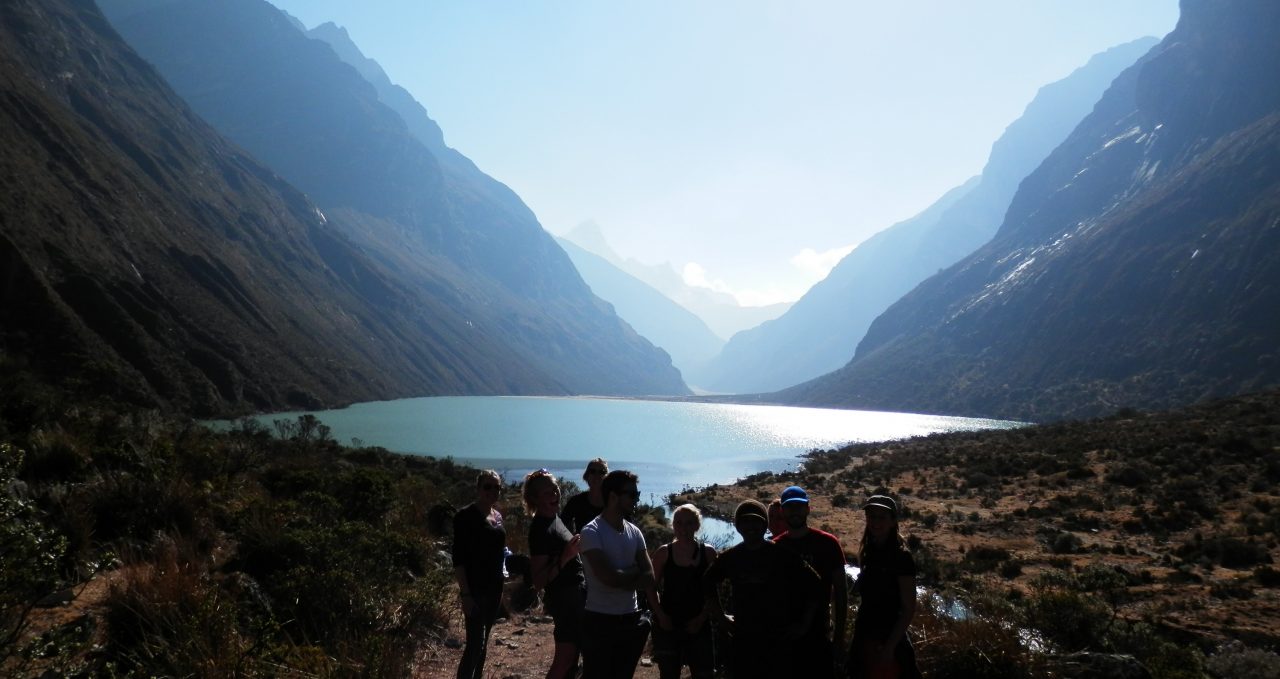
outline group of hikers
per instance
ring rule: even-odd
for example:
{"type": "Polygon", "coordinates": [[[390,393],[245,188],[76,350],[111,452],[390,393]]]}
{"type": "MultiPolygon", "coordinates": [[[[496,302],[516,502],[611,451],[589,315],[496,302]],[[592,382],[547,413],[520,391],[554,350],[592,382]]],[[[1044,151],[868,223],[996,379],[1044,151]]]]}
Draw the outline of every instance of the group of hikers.
{"type": "MultiPolygon", "coordinates": [[[[624,469],[610,472],[604,459],[590,460],[582,477],[589,489],[571,497],[561,509],[561,492],[553,474],[542,468],[524,477],[523,501],[532,518],[528,539],[532,585],[543,592],[543,606],[553,621],[554,654],[547,679],[573,678],[580,665],[583,679],[626,679],[632,677],[651,633],[652,655],[663,679],[677,679],[686,665],[694,679],[712,678],[718,660],[734,679],[789,676],[816,678],[882,679],[920,677],[907,633],[915,608],[915,564],[899,533],[897,503],[886,495],[873,495],[864,503],[865,527],[856,556],[860,572],[854,587],[860,598],[849,645],[844,644],[848,603],[844,552],[836,536],[808,525],[810,497],[802,487],[789,486],[768,507],[753,499],[737,505],[733,523],[743,542],[720,552],[696,538],[702,515],[692,503],[679,506],[672,512],[673,539],[650,555],[642,531],[630,521],[640,498],[637,475],[624,469]],[[729,640],[726,648],[717,647],[713,625],[729,640]]],[[[458,511],[454,519],[453,561],[467,637],[456,675],[460,679],[482,678],[489,633],[500,610],[507,540],[501,514],[495,506],[503,490],[499,473],[488,469],[477,476],[477,501],[458,511]]]]}

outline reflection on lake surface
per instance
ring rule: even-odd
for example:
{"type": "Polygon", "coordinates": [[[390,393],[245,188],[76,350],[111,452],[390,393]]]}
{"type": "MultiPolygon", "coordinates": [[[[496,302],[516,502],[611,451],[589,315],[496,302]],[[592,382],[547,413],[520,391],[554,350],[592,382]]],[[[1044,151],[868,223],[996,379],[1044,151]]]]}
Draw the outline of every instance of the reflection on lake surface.
{"type": "MultiPolygon", "coordinates": [[[[689,487],[730,482],[755,472],[792,470],[801,462],[799,456],[814,449],[828,449],[851,443],[889,440],[941,432],[1014,427],[1018,422],[898,413],[772,406],[586,398],[513,397],[430,397],[358,404],[344,409],[313,412],[341,443],[358,441],[405,453],[444,457],[499,471],[509,482],[540,466],[581,484],[581,474],[589,458],[604,457],[613,469],[631,469],[639,475],[641,491],[652,505],[663,502],[667,494],[689,487]]],[[[302,413],[281,413],[257,418],[269,425],[274,419],[292,419],[302,413]]]]}

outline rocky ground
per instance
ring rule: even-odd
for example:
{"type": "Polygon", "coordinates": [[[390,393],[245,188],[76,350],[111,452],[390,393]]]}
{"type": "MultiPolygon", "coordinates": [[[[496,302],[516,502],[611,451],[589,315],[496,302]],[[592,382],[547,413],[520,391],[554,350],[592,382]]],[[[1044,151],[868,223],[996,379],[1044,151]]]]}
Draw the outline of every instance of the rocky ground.
{"type": "Polygon", "coordinates": [[[897,496],[906,513],[900,529],[923,546],[922,578],[937,587],[961,592],[979,589],[1026,593],[1044,572],[1079,572],[1091,565],[1103,565],[1124,575],[1126,586],[1116,599],[1120,616],[1150,621],[1176,637],[1210,646],[1236,640],[1261,647],[1280,647],[1280,545],[1280,397],[1275,392],[1167,413],[1129,413],[1102,420],[1046,425],[1017,430],[941,435],[898,442],[853,446],[812,456],[806,471],[784,475],[760,474],[733,485],[713,487],[685,498],[726,517],[743,498],[770,499],[793,482],[811,490],[812,524],[838,535],[847,553],[855,553],[863,526],[859,505],[869,494],[886,491],[897,496]]]}

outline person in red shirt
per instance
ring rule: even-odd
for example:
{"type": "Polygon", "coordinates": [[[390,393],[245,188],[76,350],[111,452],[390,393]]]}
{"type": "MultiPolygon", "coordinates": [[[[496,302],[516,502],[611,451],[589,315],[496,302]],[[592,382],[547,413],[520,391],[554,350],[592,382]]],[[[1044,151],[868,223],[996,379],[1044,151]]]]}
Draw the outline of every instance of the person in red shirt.
{"type": "Polygon", "coordinates": [[[848,590],[845,568],[845,556],[839,541],[833,534],[807,526],[810,510],[808,493],[798,486],[789,486],[780,495],[782,512],[787,524],[787,531],[773,538],[775,543],[799,555],[821,577],[817,612],[809,628],[797,644],[798,656],[806,667],[797,668],[797,675],[819,679],[830,679],[836,676],[836,669],[846,658],[844,639],[848,606],[848,590]]]}

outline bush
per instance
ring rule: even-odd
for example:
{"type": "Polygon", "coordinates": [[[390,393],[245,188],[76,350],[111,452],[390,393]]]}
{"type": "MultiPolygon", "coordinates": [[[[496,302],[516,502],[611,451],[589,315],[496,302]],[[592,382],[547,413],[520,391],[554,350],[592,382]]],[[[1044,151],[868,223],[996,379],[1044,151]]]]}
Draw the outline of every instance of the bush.
{"type": "Polygon", "coordinates": [[[1063,531],[1057,534],[1050,543],[1051,551],[1055,554],[1072,554],[1078,552],[1083,543],[1081,539],[1073,533],[1063,531]]]}
{"type": "Polygon", "coordinates": [[[1205,668],[1217,679],[1280,679],[1280,655],[1272,651],[1250,648],[1238,641],[1233,641],[1222,647],[1205,661],[1205,668]]]}
{"type": "Polygon", "coordinates": [[[0,447],[0,547],[0,618],[0,662],[16,650],[17,642],[27,623],[27,617],[34,602],[59,588],[62,583],[59,566],[66,548],[66,540],[50,529],[33,503],[22,496],[16,475],[23,462],[24,452],[4,442],[0,447]]]}

